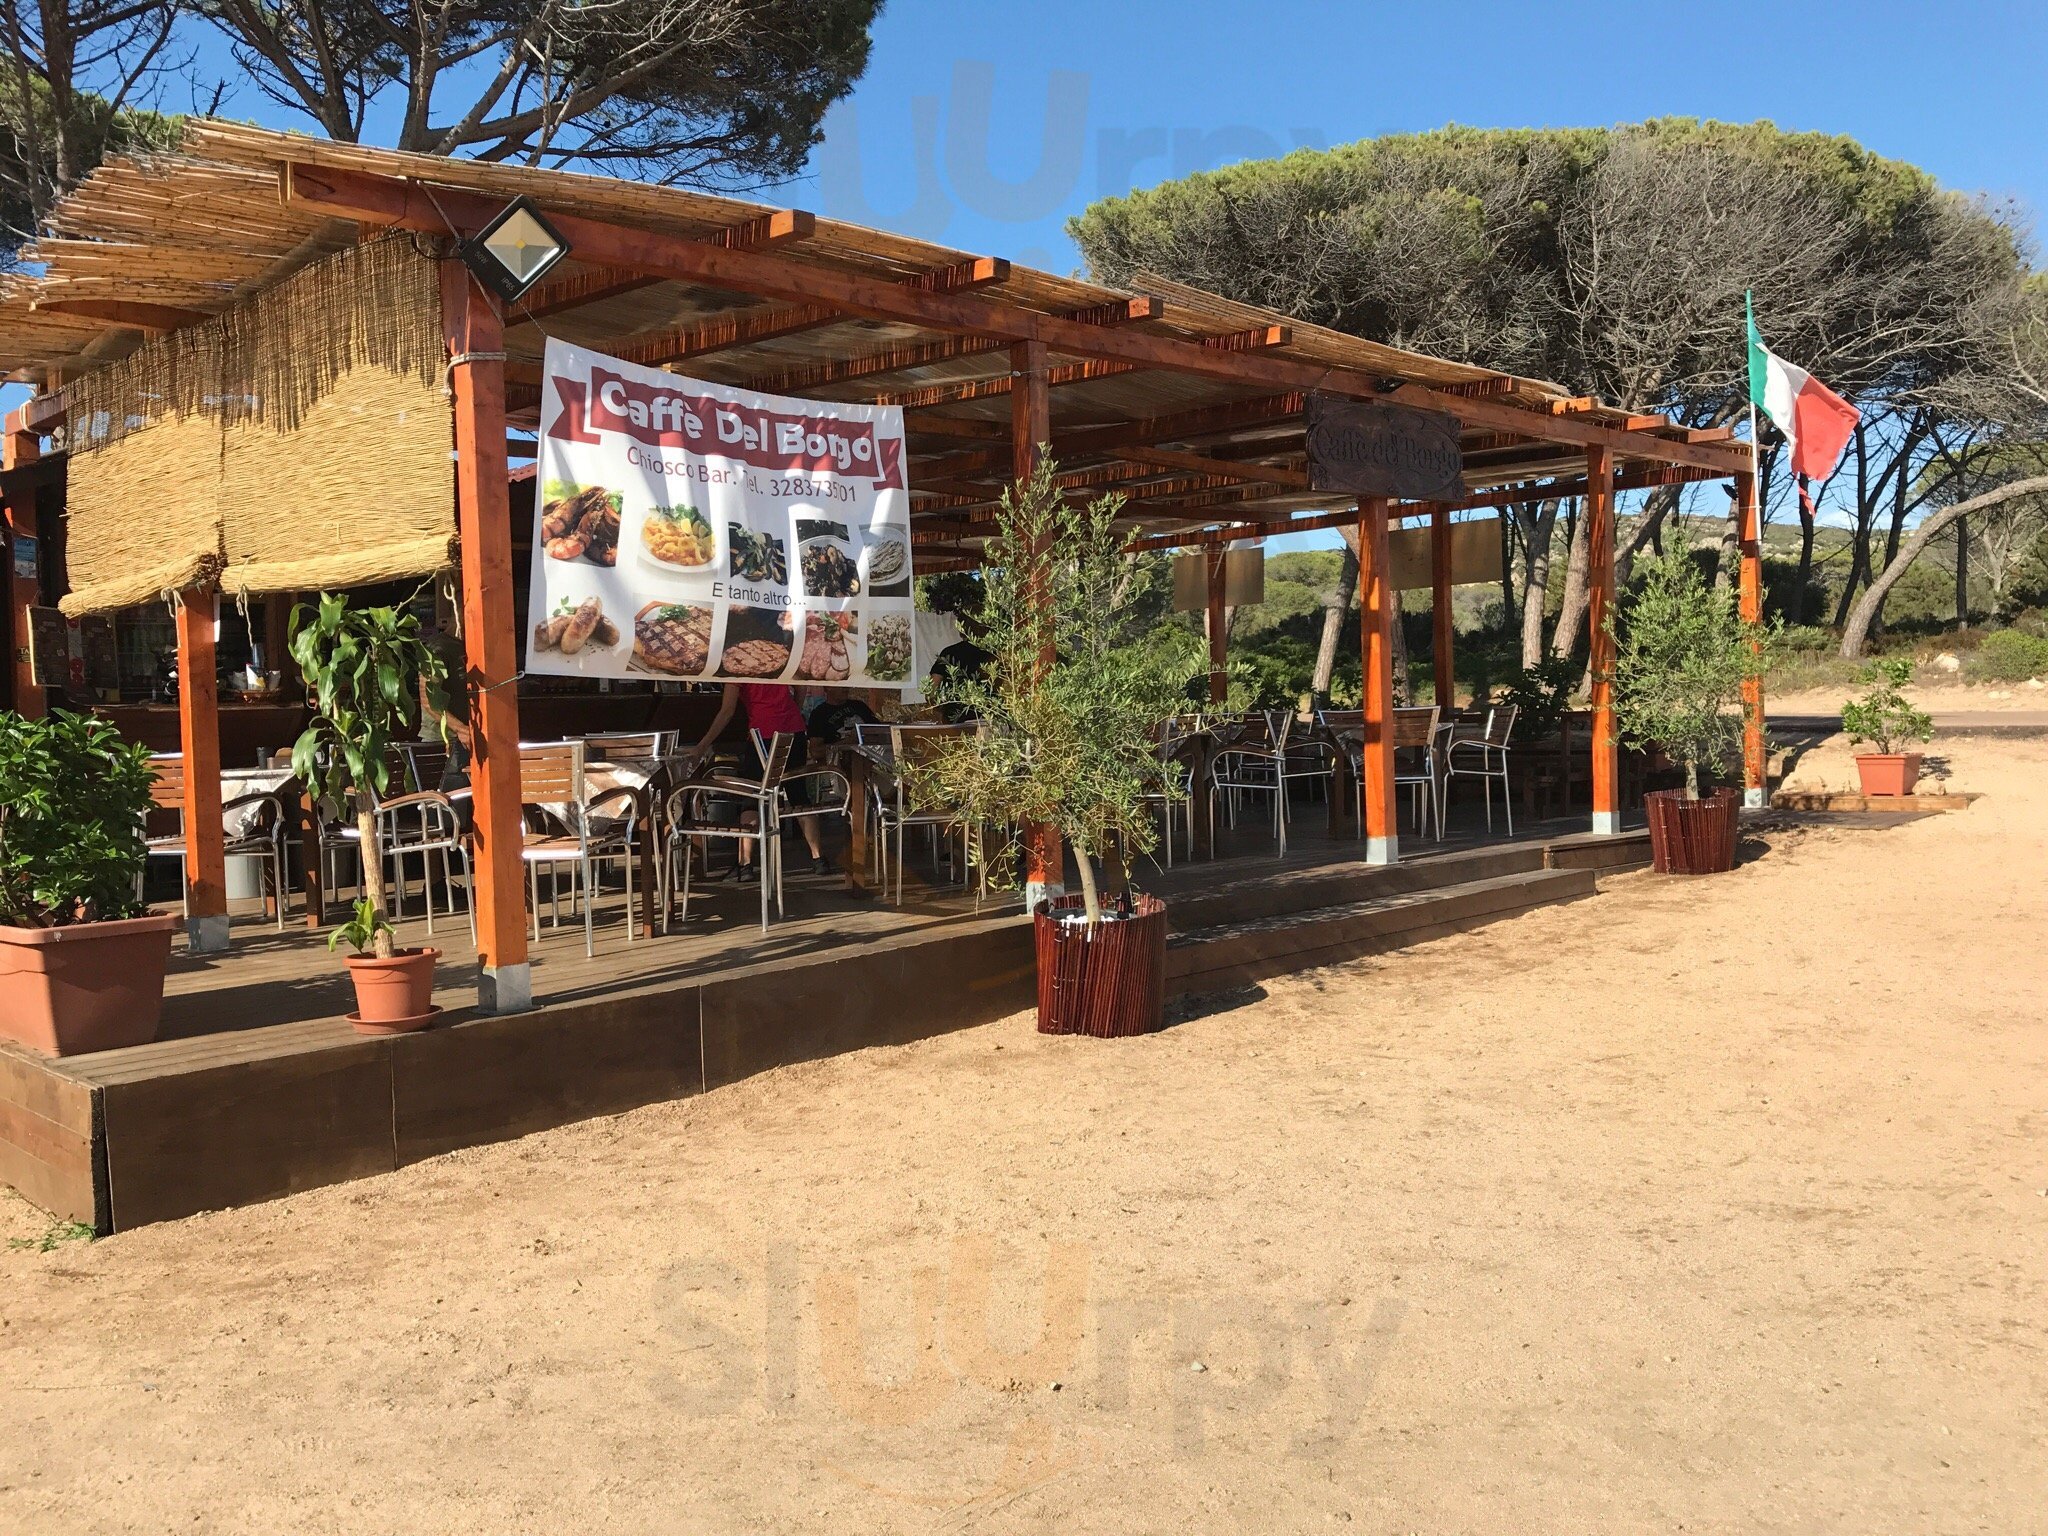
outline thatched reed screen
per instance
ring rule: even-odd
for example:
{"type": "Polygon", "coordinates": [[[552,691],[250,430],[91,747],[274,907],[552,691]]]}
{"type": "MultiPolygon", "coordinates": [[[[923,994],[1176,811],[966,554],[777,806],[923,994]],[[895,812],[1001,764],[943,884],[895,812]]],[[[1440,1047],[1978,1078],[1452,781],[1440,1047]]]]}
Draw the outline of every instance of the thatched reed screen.
{"type": "Polygon", "coordinates": [[[67,555],[72,589],[61,605],[71,614],[100,612],[149,600],[175,588],[214,582],[235,595],[291,592],[432,574],[450,564],[454,527],[451,414],[444,386],[437,264],[404,237],[351,248],[310,267],[212,321],[147,343],[134,354],[69,386],[65,394],[70,430],[67,555]]]}

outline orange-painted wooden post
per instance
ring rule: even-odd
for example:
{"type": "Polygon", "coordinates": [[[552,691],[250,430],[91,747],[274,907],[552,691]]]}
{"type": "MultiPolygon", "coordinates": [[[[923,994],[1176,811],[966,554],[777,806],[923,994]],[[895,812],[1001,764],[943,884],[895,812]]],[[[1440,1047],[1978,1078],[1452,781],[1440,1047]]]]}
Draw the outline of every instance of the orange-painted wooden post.
{"type": "Polygon", "coordinates": [[[454,402],[463,635],[471,709],[476,921],[479,963],[477,1004],[486,1012],[508,1013],[533,1006],[527,942],[516,683],[518,664],[513,597],[511,518],[508,491],[502,322],[494,302],[477,287],[460,261],[442,263],[442,299],[454,402]]]}
{"type": "Polygon", "coordinates": [[[1226,581],[1228,548],[1218,543],[1209,547],[1204,553],[1207,585],[1205,621],[1209,655],[1209,698],[1211,703],[1220,706],[1227,701],[1228,676],[1227,672],[1226,581]]]}
{"type": "MultiPolygon", "coordinates": [[[[1045,345],[1024,340],[1011,345],[1012,383],[1011,406],[1013,472],[1018,481],[1026,480],[1034,471],[1050,439],[1048,364],[1045,345]]],[[[1044,824],[1025,827],[1025,906],[1033,911],[1040,900],[1064,895],[1064,851],[1058,828],[1044,824]]],[[[1048,623],[1040,663],[1049,670],[1053,662],[1053,633],[1048,623]]],[[[1049,601],[1049,593],[1034,593],[1041,602],[1049,601]]]]}
{"type": "Polygon", "coordinates": [[[183,791],[181,811],[185,844],[184,866],[186,925],[189,949],[199,953],[221,952],[229,946],[229,922],[226,903],[215,632],[218,615],[218,595],[214,590],[193,588],[179,594],[176,613],[183,791]]]}
{"type": "Polygon", "coordinates": [[[1587,449],[1588,483],[1584,512],[1589,521],[1588,567],[1592,694],[1591,762],[1593,807],[1592,832],[1610,834],[1620,831],[1619,758],[1613,710],[1614,639],[1611,628],[1616,601],[1615,570],[1615,513],[1612,452],[1604,447],[1587,449]]]}
{"type": "MultiPolygon", "coordinates": [[[[1760,512],[1754,472],[1742,472],[1734,477],[1739,519],[1740,555],[1740,615],[1747,623],[1761,624],[1763,605],[1760,512]]],[[[1743,681],[1744,721],[1743,762],[1746,806],[1761,807],[1768,802],[1767,751],[1763,683],[1760,672],[1743,681]]],[[[1760,649],[1759,642],[1752,641],[1753,655],[1760,649]]]]}
{"type": "MultiPolygon", "coordinates": [[[[42,557],[37,492],[31,488],[18,496],[10,496],[6,507],[8,539],[6,578],[12,652],[8,664],[12,671],[14,711],[27,718],[41,718],[46,708],[45,690],[36,684],[30,662],[28,610],[39,601],[38,581],[14,575],[13,540],[35,540],[39,571],[42,557]]],[[[40,457],[38,436],[26,426],[26,405],[6,417],[4,439],[0,439],[0,465],[10,471],[34,463],[40,457]]]]}
{"type": "Polygon", "coordinates": [[[1433,650],[1435,701],[1439,709],[1448,710],[1455,706],[1454,637],[1452,596],[1451,525],[1449,507],[1440,504],[1433,507],[1431,515],[1433,650]]]}
{"type": "Polygon", "coordinates": [[[1388,541],[1389,505],[1384,499],[1360,501],[1358,539],[1363,685],[1363,766],[1361,788],[1367,863],[1388,864],[1398,862],[1394,752],[1393,625],[1396,621],[1396,605],[1392,588],[1388,541]]]}

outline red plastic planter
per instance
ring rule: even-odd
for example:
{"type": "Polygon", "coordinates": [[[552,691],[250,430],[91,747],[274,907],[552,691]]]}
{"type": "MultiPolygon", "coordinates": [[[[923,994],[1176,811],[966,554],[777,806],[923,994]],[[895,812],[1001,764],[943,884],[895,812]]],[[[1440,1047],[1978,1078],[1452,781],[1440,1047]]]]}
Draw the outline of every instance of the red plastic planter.
{"type": "Polygon", "coordinates": [[[1655,872],[1670,874],[1691,875],[1725,872],[1734,868],[1740,798],[1732,789],[1721,789],[1689,802],[1680,790],[1653,791],[1644,797],[1655,872]]]}
{"type": "Polygon", "coordinates": [[[60,1056],[138,1045],[153,1040],[159,1026],[172,933],[179,921],[175,913],[41,929],[0,927],[0,1036],[60,1056]]]}
{"type": "Polygon", "coordinates": [[[348,1017],[356,1031],[365,1034],[391,1034],[427,1028],[436,1011],[431,1002],[435,964],[442,952],[433,948],[400,950],[391,957],[353,956],[346,959],[358,1000],[358,1011],[348,1017]]]}
{"type": "Polygon", "coordinates": [[[1867,796],[1903,796],[1913,793],[1921,769],[1922,753],[1866,754],[1857,756],[1856,760],[1862,792],[1867,796]]]}
{"type": "Polygon", "coordinates": [[[1103,920],[1091,934],[1083,922],[1061,920],[1055,913],[1080,912],[1083,900],[1072,895],[1040,904],[1034,916],[1038,995],[1038,1031],[1050,1034],[1082,1034],[1105,1039],[1135,1035],[1163,1028],[1167,920],[1165,904],[1150,896],[1139,895],[1134,916],[1103,920]]]}

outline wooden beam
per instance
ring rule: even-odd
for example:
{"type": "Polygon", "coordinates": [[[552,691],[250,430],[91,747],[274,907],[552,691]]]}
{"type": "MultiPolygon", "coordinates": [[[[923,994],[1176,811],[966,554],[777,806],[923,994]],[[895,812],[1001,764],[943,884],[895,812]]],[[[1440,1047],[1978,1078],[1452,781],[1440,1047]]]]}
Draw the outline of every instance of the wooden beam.
{"type": "Polygon", "coordinates": [[[209,312],[161,304],[113,299],[57,299],[41,300],[34,305],[35,310],[101,321],[110,325],[142,331],[152,335],[164,333],[213,318],[209,312]]]}
{"type": "Polygon", "coordinates": [[[441,263],[442,316],[454,396],[457,504],[466,682],[470,695],[471,777],[475,863],[472,893],[478,949],[478,1006],[487,1013],[513,1013],[533,1006],[527,938],[517,689],[519,655],[514,621],[511,525],[506,458],[502,324],[495,306],[459,261],[441,263]]]}
{"type": "MultiPolygon", "coordinates": [[[[758,343],[831,325],[849,318],[851,312],[828,304],[806,303],[780,309],[745,311],[702,324],[659,332],[643,338],[629,338],[611,347],[612,355],[647,366],[670,365],[710,353],[758,343]]],[[[906,292],[952,294],[1003,282],[1009,277],[1009,263],[995,258],[978,258],[904,278],[899,286],[906,292]]]]}
{"type": "Polygon", "coordinates": [[[175,606],[183,796],[181,814],[184,843],[185,923],[189,948],[195,953],[218,953],[228,949],[229,929],[225,890],[224,841],[215,634],[218,611],[218,594],[210,588],[181,591],[175,606]]]}
{"type": "MultiPolygon", "coordinates": [[[[40,603],[40,572],[47,555],[41,544],[40,491],[32,482],[6,494],[5,513],[9,546],[5,574],[9,613],[8,666],[12,675],[11,708],[26,719],[41,719],[47,711],[46,691],[36,682],[29,646],[29,610],[40,603]],[[26,540],[36,547],[38,578],[17,575],[13,555],[15,541],[26,540]]],[[[27,467],[40,459],[39,434],[29,426],[31,401],[7,415],[0,451],[0,468],[10,471],[27,467]]]]}
{"type": "Polygon", "coordinates": [[[1592,644],[1589,665],[1593,717],[1591,739],[1593,812],[1592,831],[1613,834],[1620,830],[1619,757],[1613,709],[1613,692],[1616,649],[1612,626],[1616,603],[1614,474],[1612,454],[1598,447],[1588,452],[1588,487],[1582,515],[1590,519],[1587,576],[1591,594],[1587,621],[1592,644]]]}
{"type": "Polygon", "coordinates": [[[1595,409],[1598,403],[1594,396],[1561,399],[1550,402],[1548,408],[1549,414],[1556,416],[1579,414],[1595,409]]]}
{"type": "Polygon", "coordinates": [[[1211,704],[1220,706],[1227,701],[1228,679],[1226,608],[1227,576],[1227,550],[1220,547],[1207,552],[1205,563],[1206,587],[1205,623],[1208,646],[1208,693],[1211,704]]]}
{"type": "MultiPolygon", "coordinates": [[[[517,305],[521,321],[531,322],[657,285],[667,279],[634,269],[601,266],[542,284],[517,305]]],[[[815,216],[800,210],[780,210],[759,216],[706,237],[709,243],[736,250],[768,249],[810,238],[815,232],[815,216]]]]}
{"type": "Polygon", "coordinates": [[[1453,580],[1450,512],[1447,506],[1438,503],[1430,509],[1432,596],[1433,674],[1436,706],[1447,711],[1455,707],[1453,580]]]}
{"type": "Polygon", "coordinates": [[[1120,450],[1121,457],[1133,463],[1185,469],[1209,475],[1269,485],[1305,490],[1310,488],[1310,478],[1307,471],[1249,462],[1243,463],[1164,449],[1135,447],[1120,450]]]}
{"type": "MultiPolygon", "coordinates": [[[[870,403],[917,410],[1010,394],[1014,376],[997,377],[936,385],[874,397],[870,403]]],[[[1244,352],[1287,345],[1291,333],[1286,326],[1264,326],[1202,340],[1202,347],[1219,351],[1244,352]]],[[[1093,359],[1048,370],[1047,387],[1061,387],[1140,370],[1145,365],[1093,359]]]]}
{"type": "MultiPolygon", "coordinates": [[[[797,394],[845,382],[1005,350],[1010,344],[1003,341],[961,336],[937,342],[896,346],[850,358],[825,361],[779,372],[764,373],[743,381],[738,387],[765,393],[797,394]]],[[[1155,298],[1143,296],[1064,312],[1065,317],[1084,324],[1111,325],[1158,319],[1165,307],[1155,298]]]]}
{"type": "Polygon", "coordinates": [[[1394,752],[1393,624],[1398,622],[1397,600],[1392,587],[1388,536],[1389,506],[1383,499],[1361,500],[1357,512],[1361,633],[1363,740],[1362,805],[1368,864],[1395,864],[1399,862],[1394,752]]]}
{"type": "MultiPolygon", "coordinates": [[[[1297,358],[1219,353],[1188,340],[1114,327],[1092,327],[965,293],[916,291],[879,277],[807,263],[778,252],[733,251],[560,212],[550,212],[551,221],[585,258],[801,305],[820,305],[860,316],[1014,341],[1034,340],[1070,356],[1171,369],[1236,384],[1284,390],[1321,390],[1361,398],[1382,398],[1444,411],[1470,426],[1522,431],[1556,442],[1603,446],[1650,458],[1735,472],[1746,465],[1747,454],[1731,445],[1654,442],[1586,420],[1547,417],[1498,399],[1457,397],[1411,383],[1387,392],[1384,375],[1297,358]]],[[[436,186],[431,196],[419,182],[289,162],[282,167],[281,186],[286,203],[333,216],[437,232],[472,233],[499,210],[496,200],[460,189],[436,186]]]]}

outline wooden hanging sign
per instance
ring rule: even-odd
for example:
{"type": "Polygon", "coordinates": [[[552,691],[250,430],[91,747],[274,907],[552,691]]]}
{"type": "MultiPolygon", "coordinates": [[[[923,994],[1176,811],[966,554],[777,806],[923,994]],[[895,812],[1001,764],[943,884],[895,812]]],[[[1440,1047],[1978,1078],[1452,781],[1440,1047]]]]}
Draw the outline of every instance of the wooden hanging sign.
{"type": "Polygon", "coordinates": [[[1389,404],[1315,394],[1308,401],[1306,440],[1311,484],[1315,490],[1411,500],[1459,500],[1464,494],[1458,422],[1448,414],[1389,404]]]}

